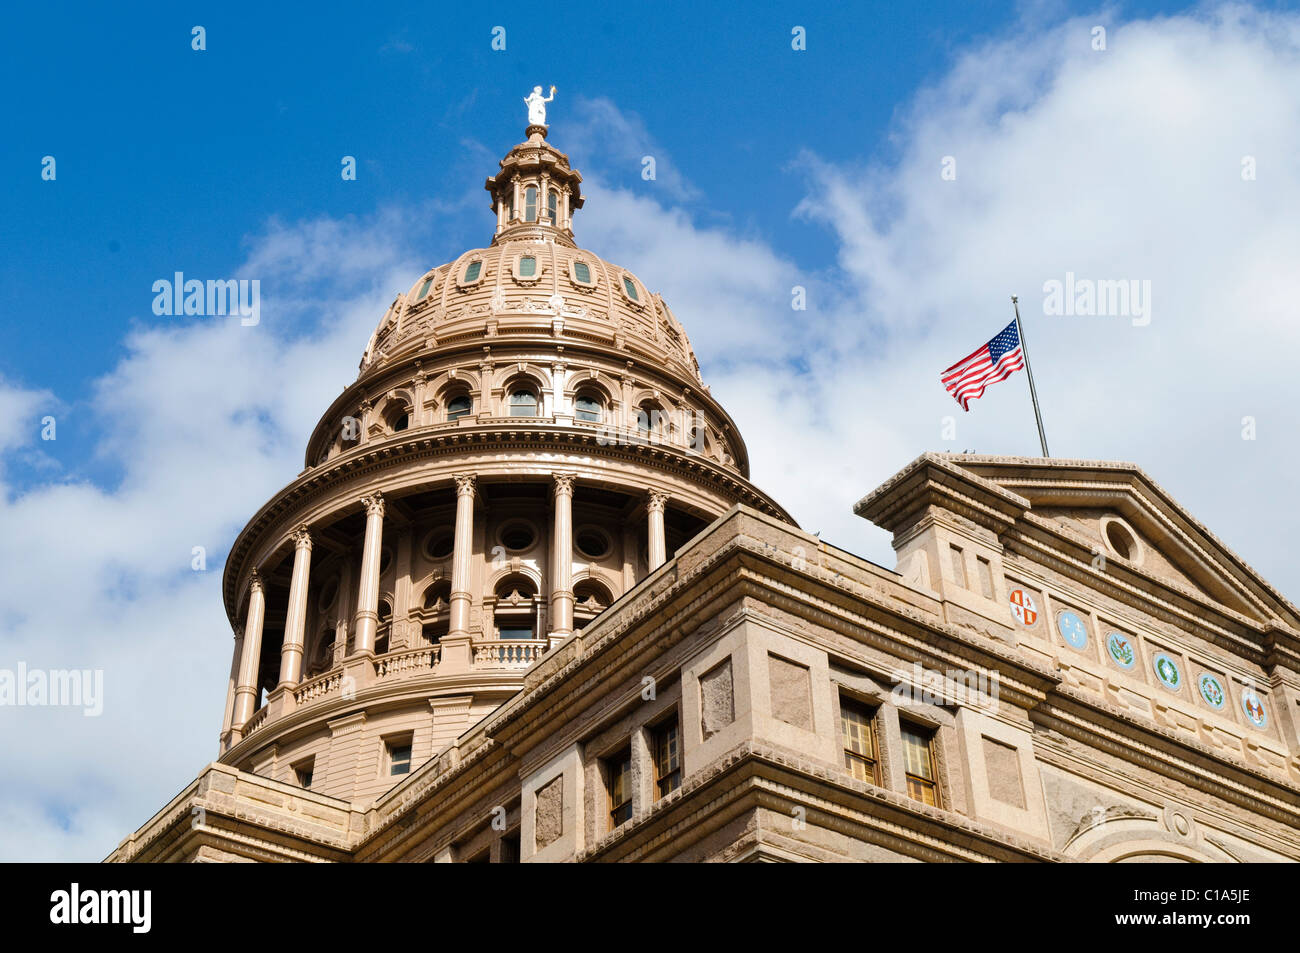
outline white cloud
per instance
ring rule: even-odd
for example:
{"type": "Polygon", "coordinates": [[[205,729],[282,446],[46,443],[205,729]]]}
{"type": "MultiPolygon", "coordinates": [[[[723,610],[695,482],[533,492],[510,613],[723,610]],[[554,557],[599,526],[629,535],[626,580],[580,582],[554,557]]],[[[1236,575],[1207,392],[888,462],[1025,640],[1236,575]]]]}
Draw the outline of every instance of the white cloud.
{"type": "MultiPolygon", "coordinates": [[[[99,432],[97,452],[118,466],[122,479],[110,489],[75,481],[38,483],[22,492],[6,487],[0,505],[0,562],[7,578],[0,590],[0,667],[103,669],[104,705],[101,717],[55,708],[4,709],[0,750],[0,830],[0,860],[39,858],[93,860],[105,855],[214,757],[233,642],[219,591],[223,551],[249,517],[302,467],[306,438],[325,406],[354,378],[360,354],[394,287],[408,287],[420,270],[393,236],[410,234],[399,219],[387,212],[368,222],[319,220],[292,227],[274,223],[252,242],[244,273],[264,281],[262,324],[244,328],[237,318],[181,325],[140,326],[127,338],[125,358],[96,384],[90,408],[99,432]],[[192,547],[207,548],[208,572],[191,571],[192,547]]],[[[50,396],[0,385],[0,444],[28,448],[40,443],[34,414],[50,396]]]]}

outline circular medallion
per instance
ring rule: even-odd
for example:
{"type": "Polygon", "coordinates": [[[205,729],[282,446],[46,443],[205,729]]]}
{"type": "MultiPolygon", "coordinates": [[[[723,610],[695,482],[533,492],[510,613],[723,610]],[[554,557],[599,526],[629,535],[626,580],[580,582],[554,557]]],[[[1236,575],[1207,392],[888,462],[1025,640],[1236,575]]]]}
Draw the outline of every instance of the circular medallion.
{"type": "Polygon", "coordinates": [[[1037,621],[1037,608],[1031,596],[1021,588],[1010,591],[1009,598],[1012,613],[1018,622],[1027,626],[1031,626],[1037,621]]]}
{"type": "Polygon", "coordinates": [[[1057,619],[1059,632],[1067,644],[1078,650],[1083,650],[1087,644],[1087,632],[1085,624],[1077,614],[1068,610],[1059,613],[1057,619]]]}
{"type": "Polygon", "coordinates": [[[1263,703],[1256,693],[1249,689],[1243,689],[1241,700],[1243,710],[1248,720],[1254,727],[1262,729],[1267,726],[1267,713],[1263,703]]]}
{"type": "Polygon", "coordinates": [[[1181,686],[1181,673],[1177,665],[1171,657],[1163,652],[1153,658],[1153,668],[1160,682],[1171,691],[1178,691],[1181,686]]]}
{"type": "Polygon", "coordinates": [[[1136,653],[1132,642],[1128,637],[1119,632],[1111,632],[1107,637],[1107,649],[1111,658],[1121,669],[1130,670],[1134,667],[1136,660],[1136,653]]]}
{"type": "Polygon", "coordinates": [[[1203,700],[1211,707],[1220,711],[1225,705],[1226,694],[1219,679],[1212,674],[1204,673],[1198,678],[1198,689],[1203,700]]]}

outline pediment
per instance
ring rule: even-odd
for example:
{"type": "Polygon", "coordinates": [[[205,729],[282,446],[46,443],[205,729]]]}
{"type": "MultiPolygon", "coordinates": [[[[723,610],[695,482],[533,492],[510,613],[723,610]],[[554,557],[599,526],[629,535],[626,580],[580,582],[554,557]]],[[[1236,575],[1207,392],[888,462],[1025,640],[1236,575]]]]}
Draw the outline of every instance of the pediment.
{"type": "Polygon", "coordinates": [[[1085,542],[1093,556],[1102,556],[1158,584],[1205,597],[1237,613],[1260,622],[1278,621],[1294,628],[1300,620],[1294,606],[1142,470],[1131,463],[962,456],[953,461],[966,472],[1025,499],[1030,505],[1024,519],[1033,525],[1057,527],[1064,538],[1085,542]]]}

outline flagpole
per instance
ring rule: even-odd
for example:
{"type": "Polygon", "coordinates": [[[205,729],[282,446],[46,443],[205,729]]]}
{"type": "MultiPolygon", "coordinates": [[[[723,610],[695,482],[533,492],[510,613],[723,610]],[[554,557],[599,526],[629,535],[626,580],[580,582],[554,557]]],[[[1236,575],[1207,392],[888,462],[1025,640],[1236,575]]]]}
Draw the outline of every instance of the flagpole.
{"type": "Polygon", "coordinates": [[[1037,396],[1024,334],[1018,307],[1018,297],[1012,294],[1011,298],[1015,314],[1015,318],[1021,349],[1024,356],[1031,397],[1044,458],[1050,457],[1037,396]]]}

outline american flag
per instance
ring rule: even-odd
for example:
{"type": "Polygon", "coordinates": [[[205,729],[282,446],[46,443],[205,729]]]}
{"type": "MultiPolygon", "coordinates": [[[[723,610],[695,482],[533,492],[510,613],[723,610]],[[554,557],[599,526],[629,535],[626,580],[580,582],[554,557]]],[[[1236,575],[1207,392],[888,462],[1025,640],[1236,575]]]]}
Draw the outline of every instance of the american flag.
{"type": "Polygon", "coordinates": [[[941,376],[944,386],[965,410],[969,410],[969,402],[981,396],[987,386],[1005,379],[1015,371],[1025,367],[1024,356],[1016,323],[1012,321],[995,337],[977,350],[946,369],[941,376]]]}

